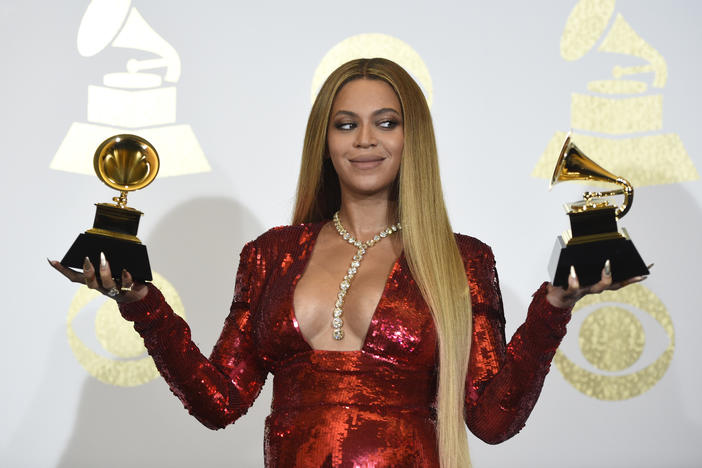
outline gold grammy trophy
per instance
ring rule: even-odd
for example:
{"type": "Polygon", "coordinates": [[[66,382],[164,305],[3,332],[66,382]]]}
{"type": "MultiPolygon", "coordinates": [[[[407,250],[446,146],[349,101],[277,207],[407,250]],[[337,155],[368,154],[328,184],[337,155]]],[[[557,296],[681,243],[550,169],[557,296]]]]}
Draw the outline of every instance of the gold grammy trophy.
{"type": "Polygon", "coordinates": [[[616,184],[622,188],[604,192],[585,192],[582,200],[566,205],[566,210],[570,220],[571,229],[557,238],[549,266],[554,285],[566,287],[571,264],[575,268],[579,282],[583,287],[599,282],[605,261],[610,260],[613,282],[620,282],[635,276],[648,275],[649,271],[624,228],[618,230],[617,221],[630,210],[633,199],[633,187],[628,181],[607,171],[586,156],[572,141],[569,132],[564,143],[550,183],[550,188],[556,183],[574,180],[588,180],[616,184]],[[613,205],[605,198],[623,194],[624,200],[621,206],[613,205]]]}
{"type": "Polygon", "coordinates": [[[122,269],[127,269],[136,281],[148,281],[152,279],[150,265],[146,248],[136,236],[139,222],[142,212],[126,206],[128,192],[144,188],[152,182],[159,170],[159,157],[154,147],[146,140],[136,135],[120,134],[111,137],[101,143],[95,153],[93,162],[95,171],[99,179],[112,188],[120,191],[120,196],[112,198],[115,203],[98,203],[93,227],[78,237],[60,263],[66,267],[82,268],[85,257],[89,258],[93,265],[99,265],[100,251],[104,253],[110,263],[112,274],[115,279],[120,279],[122,269]]]}

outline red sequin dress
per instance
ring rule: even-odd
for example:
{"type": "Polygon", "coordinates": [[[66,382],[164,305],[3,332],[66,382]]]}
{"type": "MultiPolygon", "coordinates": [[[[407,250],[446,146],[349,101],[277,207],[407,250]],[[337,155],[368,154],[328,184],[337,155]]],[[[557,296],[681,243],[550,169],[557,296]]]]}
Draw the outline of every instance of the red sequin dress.
{"type": "MultiPolygon", "coordinates": [[[[220,337],[208,360],[191,340],[188,325],[173,312],[157,289],[151,285],[144,300],[120,306],[124,318],[131,319],[164,378],[192,415],[209,428],[223,428],[244,414],[255,400],[269,372],[274,375],[271,413],[266,420],[265,443],[265,465],[270,468],[305,467],[438,467],[434,406],[436,390],[437,341],[431,315],[411,275],[403,254],[394,264],[360,351],[325,351],[312,349],[302,337],[293,311],[293,292],[311,254],[317,235],[324,223],[275,228],[245,246],[241,254],[233,303],[220,337]]],[[[465,421],[472,432],[487,443],[498,443],[516,434],[523,426],[538,397],[553,356],[565,332],[570,313],[547,303],[545,283],[534,295],[525,323],[518,329],[509,344],[505,344],[502,302],[491,248],[471,237],[456,235],[471,290],[474,326],[465,400],[465,421]]]]}

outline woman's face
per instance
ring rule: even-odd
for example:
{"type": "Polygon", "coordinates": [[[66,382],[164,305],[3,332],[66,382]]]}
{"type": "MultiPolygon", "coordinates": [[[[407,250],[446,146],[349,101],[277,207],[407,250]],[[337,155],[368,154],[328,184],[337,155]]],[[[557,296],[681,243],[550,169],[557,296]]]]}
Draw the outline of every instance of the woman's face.
{"type": "Polygon", "coordinates": [[[400,102],[391,86],[382,80],[374,79],[356,79],[345,84],[337,94],[333,102],[327,133],[327,148],[333,165],[338,175],[342,193],[364,197],[378,195],[389,197],[399,170],[404,142],[403,122],[400,102]]]}

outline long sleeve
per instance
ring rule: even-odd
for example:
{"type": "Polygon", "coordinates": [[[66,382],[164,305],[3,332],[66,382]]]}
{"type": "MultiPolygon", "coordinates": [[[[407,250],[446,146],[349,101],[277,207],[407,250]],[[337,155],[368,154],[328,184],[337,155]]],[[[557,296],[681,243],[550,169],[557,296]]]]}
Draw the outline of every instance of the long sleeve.
{"type": "Polygon", "coordinates": [[[547,283],[543,283],[534,295],[528,310],[526,321],[519,327],[507,345],[505,340],[503,308],[494,258],[490,249],[486,246],[480,257],[469,263],[469,278],[473,278],[471,286],[473,314],[473,337],[466,389],[465,420],[471,432],[487,443],[496,444],[508,439],[521,431],[539,396],[553,357],[566,331],[566,325],[570,319],[570,310],[553,307],[546,299],[547,283]]]}
{"type": "Polygon", "coordinates": [[[145,345],[155,364],[175,395],[181,400],[190,413],[206,426],[212,429],[220,429],[233,422],[245,413],[258,395],[265,381],[267,372],[257,354],[252,315],[256,309],[256,303],[263,278],[262,260],[253,244],[248,243],[242,251],[236,281],[234,299],[222,332],[209,359],[205,357],[191,339],[190,329],[184,320],[174,313],[158,289],[150,284],[146,297],[138,302],[120,305],[120,310],[125,319],[133,321],[135,330],[143,337],[145,345]]]}

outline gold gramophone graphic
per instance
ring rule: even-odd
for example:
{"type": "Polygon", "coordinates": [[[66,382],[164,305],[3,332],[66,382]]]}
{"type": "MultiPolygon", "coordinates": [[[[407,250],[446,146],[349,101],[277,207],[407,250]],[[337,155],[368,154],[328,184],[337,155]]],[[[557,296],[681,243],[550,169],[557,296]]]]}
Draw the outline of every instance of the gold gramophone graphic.
{"type": "Polygon", "coordinates": [[[314,102],[323,83],[334,70],[348,61],[364,57],[381,57],[389,59],[400,65],[411,74],[421,87],[429,107],[431,108],[433,99],[433,84],[430,72],[421,56],[409,44],[398,38],[386,34],[376,33],[363,33],[347,37],[327,51],[315,70],[311,84],[310,97],[311,102],[314,102]]]}
{"type": "MultiPolygon", "coordinates": [[[[587,81],[587,93],[575,92],[571,94],[570,110],[571,116],[570,128],[574,129],[579,146],[593,159],[606,164],[609,170],[617,174],[626,174],[629,181],[636,187],[684,182],[699,179],[699,174],[678,134],[664,131],[663,120],[663,93],[668,75],[668,66],[662,54],[642,37],[615,9],[616,0],[579,0],[571,11],[561,37],[560,52],[563,59],[570,61],[590,59],[595,64],[600,58],[596,54],[615,54],[620,63],[612,68],[610,77],[587,81]]],[[[566,133],[556,130],[533,170],[532,176],[548,179],[566,133]]]]}
{"type": "MultiPolygon", "coordinates": [[[[573,4],[560,38],[560,54],[565,61],[585,61],[596,75],[603,65],[608,72],[598,77],[579,75],[587,80],[586,89],[570,93],[570,128],[578,146],[569,148],[562,143],[567,139],[566,131],[555,131],[533,169],[532,176],[547,179],[587,182],[597,186],[617,184],[626,200],[612,220],[611,210],[605,219],[611,228],[601,228],[599,233],[607,242],[625,244],[617,233],[629,240],[625,230],[617,232],[616,223],[632,205],[633,193],[626,194],[627,186],[616,182],[618,174],[625,175],[628,182],[637,189],[647,186],[679,183],[699,179],[699,174],[679,135],[663,126],[663,91],[667,84],[668,66],[662,53],[643,37],[625,18],[627,11],[618,11],[616,0],[571,0],[573,4]],[[554,173],[554,166],[560,167],[559,155],[567,160],[564,167],[554,173]],[[611,59],[617,60],[613,68],[611,59]]],[[[562,346],[556,352],[553,363],[567,381],[586,396],[611,401],[632,398],[649,390],[663,378],[674,354],[675,334],[672,319],[665,305],[653,291],[642,284],[634,284],[621,289],[583,297],[573,309],[574,316],[586,316],[579,326],[580,334],[571,329],[563,344],[571,340],[592,368],[570,359],[562,346]],[[656,361],[640,369],[633,368],[644,348],[648,346],[652,332],[649,327],[644,328],[638,320],[644,317],[654,319],[669,338],[666,349],[656,361]]],[[[599,278],[605,256],[595,250],[596,243],[576,245],[578,230],[575,226],[571,232],[558,239],[549,270],[555,276],[561,249],[593,248],[595,258],[593,267],[595,279],[599,278]]],[[[620,261],[610,258],[615,281],[622,276],[620,261]]],[[[598,205],[603,194],[589,196],[591,205],[598,205]]],[[[578,228],[581,214],[575,213],[569,216],[578,228]]],[[[584,275],[583,267],[574,262],[579,278],[584,275]]],[[[624,9],[639,9],[630,2],[624,9]]],[[[588,213],[594,218],[598,212],[591,208],[588,213]]],[[[587,205],[587,199],[573,205],[587,205]]]]}
{"type": "Polygon", "coordinates": [[[580,284],[585,286],[597,283],[601,278],[601,272],[606,260],[610,260],[614,282],[622,281],[636,276],[647,275],[649,271],[624,228],[618,230],[617,221],[630,210],[634,192],[632,185],[624,178],[613,174],[600,166],[585,155],[573,142],[569,132],[564,143],[551,179],[550,186],[565,181],[592,181],[619,185],[618,189],[600,192],[584,192],[583,200],[566,205],[566,210],[569,216],[571,229],[557,238],[549,266],[554,285],[566,287],[571,264],[575,268],[580,284]],[[609,202],[607,198],[623,194],[624,200],[622,206],[615,206],[609,202]]]}
{"type": "Polygon", "coordinates": [[[148,281],[153,280],[146,248],[136,236],[142,212],[127,206],[127,196],[128,192],[144,188],[153,181],[159,170],[159,157],[154,147],[147,140],[135,135],[121,134],[106,139],[96,150],[93,161],[95,172],[100,180],[110,187],[120,191],[120,196],[112,198],[115,203],[98,203],[93,227],[78,237],[60,263],[66,267],[82,268],[85,257],[89,258],[93,265],[98,265],[101,251],[109,259],[113,278],[120,278],[122,269],[127,269],[136,281],[148,281]]]}

